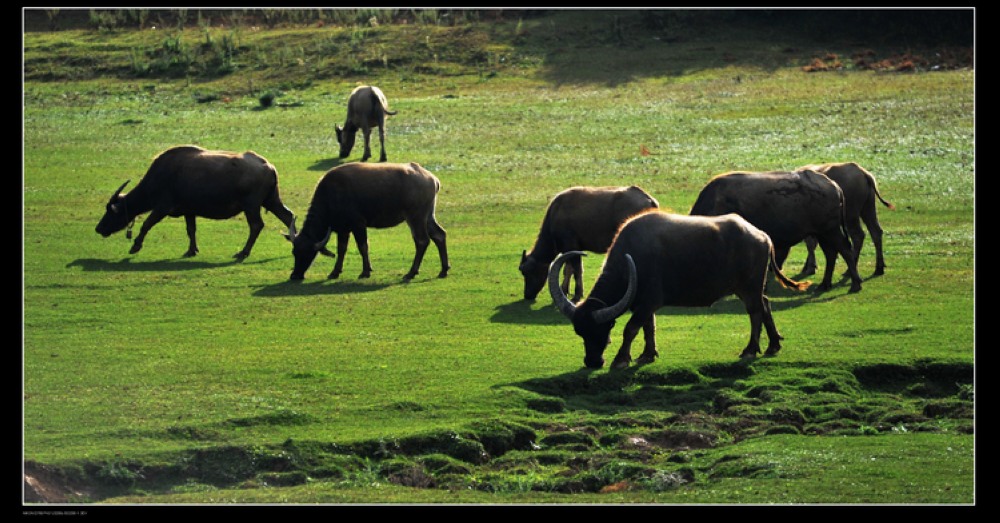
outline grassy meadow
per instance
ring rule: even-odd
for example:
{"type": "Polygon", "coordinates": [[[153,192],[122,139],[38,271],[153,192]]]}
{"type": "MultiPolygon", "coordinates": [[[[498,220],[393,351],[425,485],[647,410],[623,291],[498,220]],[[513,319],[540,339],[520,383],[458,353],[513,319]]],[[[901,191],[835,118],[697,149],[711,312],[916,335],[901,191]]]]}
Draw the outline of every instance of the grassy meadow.
{"type": "MultiPolygon", "coordinates": [[[[22,456],[26,475],[52,485],[54,502],[91,504],[536,503],[675,503],[974,504],[975,224],[974,70],[970,67],[892,71],[852,68],[847,57],[866,49],[883,58],[906,52],[933,56],[935,49],[893,47],[891,43],[813,38],[764,24],[741,31],[701,31],[680,22],[658,31],[637,24],[635,11],[613,18],[569,11],[460,24],[305,24],[274,27],[28,31],[24,33],[22,456]],[[885,276],[874,277],[874,248],[866,241],[859,264],[865,288],[849,295],[849,280],[837,277],[832,291],[796,293],[769,285],[776,324],[785,339],[779,356],[739,362],[750,321],[735,296],[704,309],[663,308],[657,316],[658,361],[623,371],[583,370],[583,344],[544,290],[533,303],[521,300],[520,252],[531,248],[549,198],[571,185],[640,185],[673,212],[686,213],[709,177],[728,170],[776,170],[834,161],[856,161],[874,174],[895,211],[879,208],[888,265],[885,276]],[[418,162],[442,180],[436,216],[446,230],[452,269],[443,280],[432,244],[414,281],[402,282],[414,252],[407,227],[369,231],[373,277],[360,281],[361,260],[353,241],[340,280],[326,280],[334,260],[319,256],[302,282],[290,282],[291,248],[271,214],[248,260],[234,262],[248,231],[245,219],[198,220],[199,255],[187,259],[184,220],[168,217],[154,228],[134,256],[123,232],[104,239],[93,231],[112,192],[127,179],[134,188],[157,153],[178,144],[260,153],[277,167],[282,200],[303,222],[316,181],[331,167],[361,158],[361,143],[341,161],[332,126],[343,123],[348,92],[363,82],[381,86],[397,115],[389,118],[386,145],[389,162],[418,162]],[[848,67],[808,73],[802,67],[835,53],[848,67]],[[166,49],[189,51],[186,74],[163,61],[166,49]],[[220,41],[232,46],[228,62],[212,62],[208,53],[220,41]]],[[[804,245],[792,250],[784,271],[794,278],[805,259],[804,245]]],[[[584,259],[587,291],[600,272],[601,254],[584,259]]],[[[605,356],[610,360],[621,341],[622,317],[605,356]]]]}

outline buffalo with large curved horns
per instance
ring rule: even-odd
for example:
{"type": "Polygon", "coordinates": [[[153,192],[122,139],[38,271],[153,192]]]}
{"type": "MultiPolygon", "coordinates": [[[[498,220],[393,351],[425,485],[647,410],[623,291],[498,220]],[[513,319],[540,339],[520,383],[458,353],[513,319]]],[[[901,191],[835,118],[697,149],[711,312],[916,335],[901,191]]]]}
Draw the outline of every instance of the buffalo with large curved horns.
{"type": "Polygon", "coordinates": [[[562,253],[551,265],[548,278],[550,294],[558,309],[571,320],[575,331],[583,339],[585,351],[584,364],[590,368],[599,368],[604,365],[603,353],[610,342],[610,333],[617,318],[630,309],[632,314],[624,329],[622,344],[612,364],[613,368],[625,368],[631,363],[631,344],[641,327],[644,334],[645,348],[636,363],[652,363],[658,355],[655,339],[655,312],[663,306],[706,307],[726,296],[735,294],[743,301],[751,322],[750,339],[740,357],[751,358],[760,353],[759,339],[762,326],[766,329],[769,341],[765,355],[775,355],[780,349],[781,337],[774,324],[769,300],[764,293],[769,267],[782,285],[797,290],[805,290],[810,282],[796,282],[786,277],[776,266],[774,248],[768,235],[735,213],[716,217],[685,216],[650,210],[631,219],[623,225],[608,252],[600,275],[587,298],[579,304],[571,302],[559,285],[559,271],[568,260],[585,254],[580,251],[562,253]]]}

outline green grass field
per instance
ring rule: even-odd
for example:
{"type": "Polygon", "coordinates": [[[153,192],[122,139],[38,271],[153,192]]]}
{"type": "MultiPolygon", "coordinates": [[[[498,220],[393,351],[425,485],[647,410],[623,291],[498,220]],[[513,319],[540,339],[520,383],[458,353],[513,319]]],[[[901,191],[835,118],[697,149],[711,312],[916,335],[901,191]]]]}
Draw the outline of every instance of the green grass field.
{"type": "MultiPolygon", "coordinates": [[[[23,208],[23,457],[27,473],[56,485],[67,503],[588,503],[974,503],[975,223],[974,69],[804,72],[802,66],[821,52],[850,56],[862,43],[781,41],[773,31],[742,33],[738,39],[692,32],[675,45],[651,40],[618,43],[596,36],[606,23],[567,12],[546,17],[458,27],[292,28],[240,32],[246,63],[219,77],[137,77],[121,71],[90,77],[78,63],[127,63],[128,49],[163,46],[166,30],[25,32],[23,208]],[[544,290],[535,303],[521,300],[520,254],[532,245],[549,198],[572,185],[640,185],[673,212],[686,213],[707,179],[728,169],[771,170],[832,161],[856,161],[873,173],[896,211],[880,208],[888,269],[873,279],[874,250],[867,240],[859,264],[865,289],[850,295],[848,279],[836,279],[832,291],[795,293],[770,285],[775,321],[786,340],[778,357],[740,363],[750,323],[735,296],[704,309],[663,308],[657,316],[658,361],[623,371],[583,371],[583,344],[544,290]],[[442,280],[433,244],[416,279],[403,283],[414,250],[407,228],[369,231],[373,278],[358,281],[362,262],[352,241],[341,280],[326,280],[334,261],[319,256],[301,284],[288,281],[293,261],[279,221],[271,215],[249,259],[233,262],[247,235],[246,219],[198,220],[200,255],[188,259],[183,219],[167,218],[153,229],[135,256],[122,232],[105,240],[93,231],[112,192],[127,179],[133,188],[158,153],[177,144],[259,153],[276,165],[283,200],[303,222],[315,182],[339,161],[333,124],[342,124],[349,89],[366,81],[382,86],[397,114],[388,122],[388,160],[421,163],[442,181],[436,216],[447,232],[452,271],[442,280]],[[362,63],[366,74],[325,73],[315,52],[353,38],[388,59],[362,63]],[[387,46],[394,36],[420,42],[436,63],[387,46]],[[281,92],[276,106],[264,109],[258,99],[267,89],[281,92]],[[456,51],[477,44],[479,62],[456,51]]],[[[587,290],[598,276],[602,255],[584,259],[587,290]]],[[[188,29],[182,36],[195,43],[228,33],[188,29]]],[[[799,245],[785,264],[794,277],[806,257],[799,245]]],[[[612,333],[609,358],[620,342],[622,319],[612,333]]]]}

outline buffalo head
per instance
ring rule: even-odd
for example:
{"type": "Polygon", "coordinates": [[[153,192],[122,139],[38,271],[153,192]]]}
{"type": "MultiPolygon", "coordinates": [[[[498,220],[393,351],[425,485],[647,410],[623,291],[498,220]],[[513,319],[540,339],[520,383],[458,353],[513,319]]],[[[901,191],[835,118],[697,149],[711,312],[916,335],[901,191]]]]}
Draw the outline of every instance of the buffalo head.
{"type": "Polygon", "coordinates": [[[95,228],[96,232],[106,237],[123,229],[132,221],[125,204],[125,196],[120,193],[130,181],[125,181],[115,192],[107,204],[105,213],[95,228]]]}
{"type": "Polygon", "coordinates": [[[310,239],[307,234],[298,234],[288,239],[292,242],[293,246],[292,252],[294,259],[294,263],[293,270],[290,276],[291,280],[303,280],[305,274],[319,252],[327,256],[334,257],[336,256],[325,247],[330,238],[332,231],[328,231],[325,237],[321,240],[310,239]]]}
{"type": "Polygon", "coordinates": [[[347,130],[339,125],[335,125],[335,128],[337,140],[340,147],[339,158],[346,158],[350,153],[353,148],[355,141],[357,129],[348,125],[353,130],[347,130]]]}
{"type": "Polygon", "coordinates": [[[544,264],[540,263],[532,256],[528,255],[523,250],[521,261],[519,265],[519,270],[523,276],[524,282],[524,288],[523,295],[525,300],[534,300],[546,283],[547,268],[544,264]]]}
{"type": "Polygon", "coordinates": [[[600,368],[604,365],[603,353],[610,342],[610,333],[615,324],[615,320],[631,305],[638,288],[636,266],[630,254],[624,255],[629,268],[628,285],[621,299],[616,303],[609,305],[591,294],[580,306],[571,302],[561,288],[559,282],[559,272],[569,257],[587,255],[580,251],[571,251],[562,254],[556,258],[549,269],[548,278],[549,291],[556,306],[573,324],[575,332],[583,339],[585,347],[584,365],[589,368],[600,368]]]}

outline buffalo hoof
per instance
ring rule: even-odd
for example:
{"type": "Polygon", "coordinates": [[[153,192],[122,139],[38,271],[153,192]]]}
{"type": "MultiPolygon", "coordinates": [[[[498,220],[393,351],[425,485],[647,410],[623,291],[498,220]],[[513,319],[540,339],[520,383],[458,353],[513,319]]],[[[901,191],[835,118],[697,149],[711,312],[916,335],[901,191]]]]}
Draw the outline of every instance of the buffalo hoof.
{"type": "Polygon", "coordinates": [[[371,274],[370,271],[363,271],[358,277],[358,279],[366,279],[370,278],[371,274]]]}
{"type": "Polygon", "coordinates": [[[620,358],[616,357],[611,366],[612,369],[627,369],[631,362],[631,358],[620,358]]]}
{"type": "MultiPolygon", "coordinates": [[[[437,277],[439,278],[443,278],[447,277],[448,273],[448,271],[446,270],[442,270],[438,275],[437,277]]],[[[530,298],[532,300],[535,298],[530,298]]],[[[530,299],[529,298],[525,298],[528,299],[530,299]]]]}
{"type": "Polygon", "coordinates": [[[759,352],[759,348],[752,348],[748,347],[741,353],[740,358],[746,360],[755,359],[760,351],[759,352]]]}
{"type": "Polygon", "coordinates": [[[636,365],[644,365],[654,363],[657,356],[655,353],[650,355],[648,354],[642,354],[636,361],[636,365]]]}
{"type": "Polygon", "coordinates": [[[765,356],[767,357],[776,356],[777,354],[781,349],[781,347],[777,345],[773,346],[769,346],[764,355],[765,356]]]}
{"type": "Polygon", "coordinates": [[[857,293],[861,291],[862,290],[862,286],[860,282],[856,282],[854,283],[853,283],[849,291],[849,293],[857,293]]]}
{"type": "Polygon", "coordinates": [[[141,244],[133,244],[129,251],[130,254],[135,254],[139,252],[141,250],[142,246],[141,244]]]}
{"type": "Polygon", "coordinates": [[[292,281],[300,281],[304,279],[304,275],[302,274],[296,274],[294,273],[290,275],[289,279],[292,281]]]}
{"type": "Polygon", "coordinates": [[[247,253],[240,252],[233,255],[233,258],[238,261],[243,261],[250,255],[247,253]]]}

